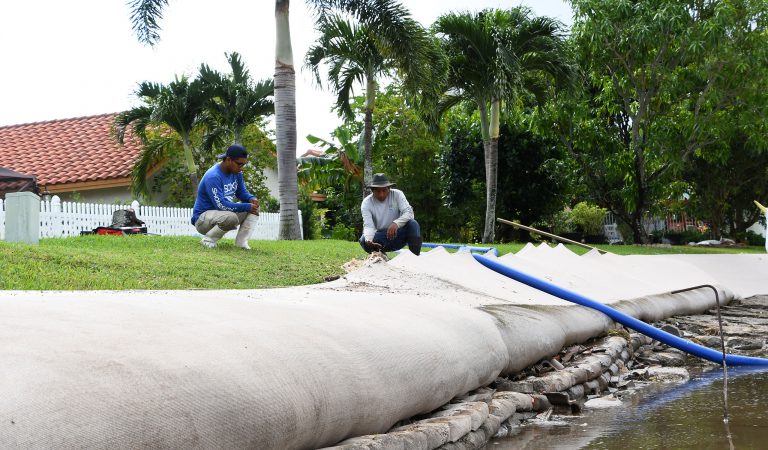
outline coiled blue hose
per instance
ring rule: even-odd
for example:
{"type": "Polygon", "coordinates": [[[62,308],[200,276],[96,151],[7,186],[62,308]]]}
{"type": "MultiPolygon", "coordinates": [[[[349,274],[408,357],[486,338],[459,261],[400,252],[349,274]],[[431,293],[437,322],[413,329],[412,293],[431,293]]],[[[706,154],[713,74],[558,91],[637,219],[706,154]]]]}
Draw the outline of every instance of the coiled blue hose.
{"type": "MultiPolygon", "coordinates": [[[[723,353],[694,343],[656,328],[640,320],[616,310],[606,305],[522,272],[480,255],[473,254],[474,258],[483,265],[507,277],[567,301],[594,309],[605,314],[615,321],[645,335],[690,354],[719,364],[723,363],[723,353]]],[[[768,359],[728,354],[725,358],[725,363],[729,366],[768,366],[768,359]]]]}

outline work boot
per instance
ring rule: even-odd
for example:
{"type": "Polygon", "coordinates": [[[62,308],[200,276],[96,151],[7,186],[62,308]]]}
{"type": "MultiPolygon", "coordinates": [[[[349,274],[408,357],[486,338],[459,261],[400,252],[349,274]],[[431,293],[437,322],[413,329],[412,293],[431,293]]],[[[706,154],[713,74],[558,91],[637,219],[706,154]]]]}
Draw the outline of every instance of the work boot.
{"type": "Polygon", "coordinates": [[[208,248],[215,248],[218,241],[225,235],[226,231],[221,229],[217,224],[209,230],[201,240],[202,245],[208,248]]]}
{"type": "Polygon", "coordinates": [[[248,244],[248,240],[252,233],[253,228],[258,220],[258,216],[252,214],[248,214],[246,218],[242,223],[239,228],[235,240],[235,244],[236,246],[245,250],[251,250],[248,244]]]}
{"type": "Polygon", "coordinates": [[[422,245],[422,239],[419,235],[419,237],[410,238],[408,241],[408,245],[409,249],[413,254],[418,256],[420,253],[422,245]]]}

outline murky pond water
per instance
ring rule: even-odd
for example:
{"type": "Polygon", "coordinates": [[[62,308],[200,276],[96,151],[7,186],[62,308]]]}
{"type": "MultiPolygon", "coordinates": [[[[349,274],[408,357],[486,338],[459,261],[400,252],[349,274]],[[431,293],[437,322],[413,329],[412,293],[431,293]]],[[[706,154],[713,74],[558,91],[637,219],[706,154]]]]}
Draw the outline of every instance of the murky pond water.
{"type": "MultiPolygon", "coordinates": [[[[579,416],[552,416],[551,421],[521,426],[517,435],[491,441],[485,448],[489,450],[540,449],[731,449],[723,419],[723,388],[722,371],[716,370],[692,376],[691,380],[683,384],[648,386],[625,398],[620,406],[602,409],[587,409],[579,416]]],[[[768,449],[768,371],[760,372],[730,369],[728,380],[729,426],[733,447],[737,449],[768,449]]]]}

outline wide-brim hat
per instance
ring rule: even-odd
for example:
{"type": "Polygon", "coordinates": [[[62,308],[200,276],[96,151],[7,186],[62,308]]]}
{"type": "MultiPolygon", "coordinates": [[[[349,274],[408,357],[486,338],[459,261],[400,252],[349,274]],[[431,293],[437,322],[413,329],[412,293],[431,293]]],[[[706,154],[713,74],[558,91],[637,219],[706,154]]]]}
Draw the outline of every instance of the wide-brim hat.
{"type": "Polygon", "coordinates": [[[397,184],[390,181],[387,176],[382,173],[378,173],[373,175],[372,182],[366,187],[371,188],[380,188],[394,186],[397,184]]]}

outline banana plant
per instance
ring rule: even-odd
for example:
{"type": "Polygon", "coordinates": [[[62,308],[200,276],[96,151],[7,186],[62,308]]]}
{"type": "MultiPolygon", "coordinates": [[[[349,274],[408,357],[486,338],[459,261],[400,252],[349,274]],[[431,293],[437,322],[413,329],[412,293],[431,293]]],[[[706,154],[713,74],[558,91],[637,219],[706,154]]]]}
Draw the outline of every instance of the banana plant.
{"type": "Polygon", "coordinates": [[[306,156],[298,159],[299,170],[298,175],[299,182],[311,189],[318,190],[327,187],[342,186],[343,192],[349,192],[352,186],[356,184],[362,186],[363,180],[363,154],[362,143],[360,139],[355,140],[351,131],[345,127],[338,127],[333,134],[339,145],[313,135],[308,135],[307,140],[311,143],[320,147],[324,150],[324,154],[320,156],[306,156]]]}

